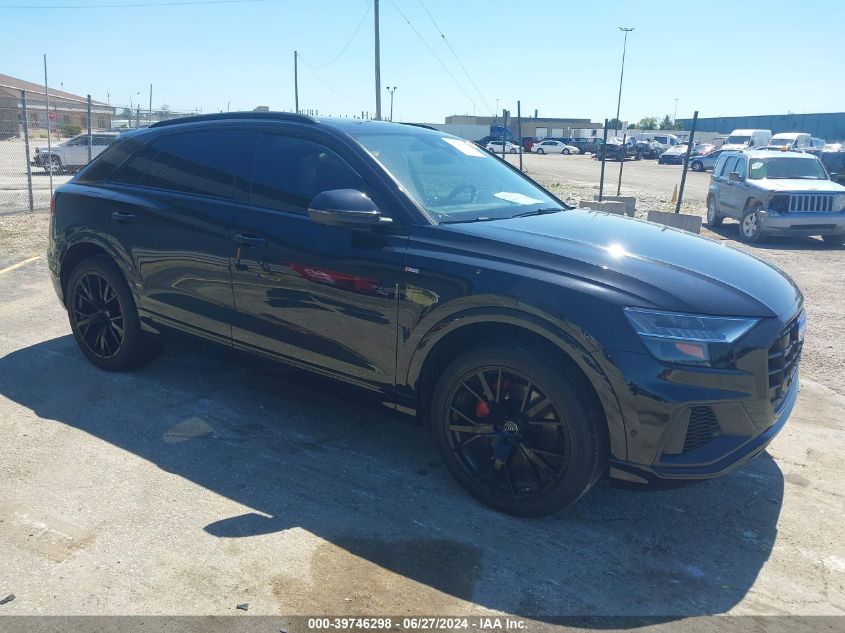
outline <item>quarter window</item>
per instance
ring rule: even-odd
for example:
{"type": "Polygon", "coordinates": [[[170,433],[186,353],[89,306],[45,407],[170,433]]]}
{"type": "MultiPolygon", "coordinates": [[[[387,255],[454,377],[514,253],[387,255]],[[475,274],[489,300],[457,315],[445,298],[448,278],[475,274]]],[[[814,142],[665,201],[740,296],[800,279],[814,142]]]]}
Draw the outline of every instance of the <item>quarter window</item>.
{"type": "Polygon", "coordinates": [[[136,155],[115,175],[114,180],[118,182],[179,192],[225,198],[232,198],[234,178],[249,137],[247,133],[237,130],[207,130],[171,135],[153,140],[136,155]]]}
{"type": "Polygon", "coordinates": [[[254,156],[250,189],[250,202],[256,205],[296,213],[305,213],[312,199],[320,192],[337,189],[356,189],[362,191],[366,189],[363,179],[345,160],[332,150],[318,143],[302,138],[266,133],[260,135],[254,156]]]}

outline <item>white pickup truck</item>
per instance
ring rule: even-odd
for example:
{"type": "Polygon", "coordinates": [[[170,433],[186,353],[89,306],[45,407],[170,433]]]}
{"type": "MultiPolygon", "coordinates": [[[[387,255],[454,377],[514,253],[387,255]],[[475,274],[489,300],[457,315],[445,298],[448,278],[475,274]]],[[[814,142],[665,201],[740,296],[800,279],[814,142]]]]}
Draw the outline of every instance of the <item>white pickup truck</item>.
{"type": "MultiPolygon", "coordinates": [[[[32,166],[41,167],[47,172],[60,173],[64,171],[74,171],[80,169],[89,162],[88,147],[88,134],[81,134],[52,147],[49,151],[43,147],[36,148],[35,155],[31,162],[32,166]]],[[[91,158],[93,159],[105,150],[117,137],[118,133],[106,133],[100,132],[92,134],[91,158]]]]}

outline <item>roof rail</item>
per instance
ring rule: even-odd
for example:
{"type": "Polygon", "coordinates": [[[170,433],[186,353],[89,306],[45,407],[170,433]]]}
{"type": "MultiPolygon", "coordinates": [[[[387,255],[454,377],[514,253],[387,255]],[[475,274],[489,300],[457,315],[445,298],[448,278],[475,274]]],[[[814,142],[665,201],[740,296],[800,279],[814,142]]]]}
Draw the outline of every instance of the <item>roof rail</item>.
{"type": "Polygon", "coordinates": [[[218,120],[247,119],[290,121],[313,124],[318,123],[318,119],[307,115],[287,112],[267,112],[242,111],[238,112],[229,112],[173,118],[153,123],[148,127],[155,128],[170,125],[218,120]]]}
{"type": "Polygon", "coordinates": [[[403,125],[407,125],[436,131],[440,131],[438,129],[432,126],[425,124],[419,123],[404,122],[400,123],[403,125]]]}

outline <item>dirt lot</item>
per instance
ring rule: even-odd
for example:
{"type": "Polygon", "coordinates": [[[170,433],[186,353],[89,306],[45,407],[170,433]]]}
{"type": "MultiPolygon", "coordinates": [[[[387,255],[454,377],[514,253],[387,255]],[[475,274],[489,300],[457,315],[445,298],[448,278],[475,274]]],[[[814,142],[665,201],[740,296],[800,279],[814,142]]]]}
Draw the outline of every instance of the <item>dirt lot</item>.
{"type": "MultiPolygon", "coordinates": [[[[150,366],[129,374],[104,374],[82,360],[51,287],[43,257],[7,272],[8,266],[44,252],[46,214],[0,216],[0,459],[0,598],[14,592],[16,599],[0,607],[0,614],[236,614],[235,605],[249,602],[249,614],[516,614],[541,623],[556,615],[600,615],[819,614],[845,614],[845,499],[841,491],[841,456],[845,451],[844,290],[835,280],[845,261],[845,252],[810,239],[746,249],[785,268],[805,291],[810,319],[799,400],[789,424],[764,455],[723,479],[680,490],[642,493],[612,489],[604,481],[574,508],[551,519],[519,520],[487,510],[466,497],[441,466],[425,431],[334,395],[334,387],[278,368],[252,372],[229,360],[175,345],[150,366]]],[[[586,157],[527,157],[530,173],[574,198],[592,191],[598,167],[586,157]]],[[[651,204],[668,204],[679,168],[627,162],[623,194],[655,190],[651,204]]],[[[691,201],[699,205],[706,177],[691,173],[691,201]]],[[[735,224],[713,237],[735,246],[735,224]]]]}

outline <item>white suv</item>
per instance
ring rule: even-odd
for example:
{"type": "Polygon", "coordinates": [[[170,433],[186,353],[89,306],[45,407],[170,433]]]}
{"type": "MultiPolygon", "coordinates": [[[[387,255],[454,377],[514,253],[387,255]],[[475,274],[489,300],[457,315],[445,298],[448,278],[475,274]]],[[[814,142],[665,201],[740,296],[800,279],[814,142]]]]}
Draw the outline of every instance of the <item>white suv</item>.
{"type": "MultiPolygon", "coordinates": [[[[72,171],[80,169],[89,162],[88,147],[88,134],[81,134],[55,146],[50,149],[38,147],[31,165],[44,168],[45,172],[59,173],[65,170],[72,171]]],[[[92,135],[91,160],[101,153],[118,137],[118,133],[95,133],[92,135]]]]}

